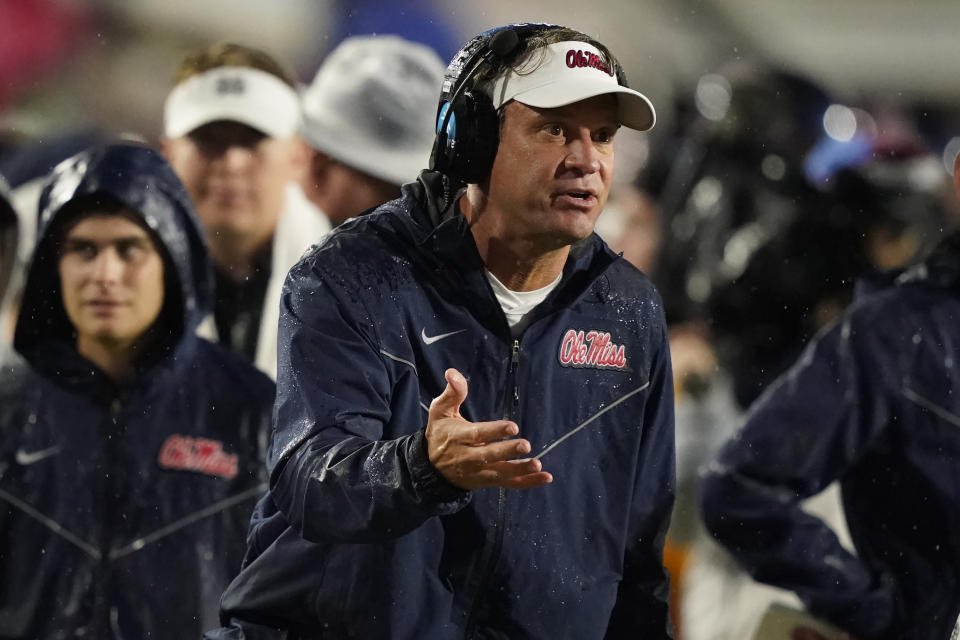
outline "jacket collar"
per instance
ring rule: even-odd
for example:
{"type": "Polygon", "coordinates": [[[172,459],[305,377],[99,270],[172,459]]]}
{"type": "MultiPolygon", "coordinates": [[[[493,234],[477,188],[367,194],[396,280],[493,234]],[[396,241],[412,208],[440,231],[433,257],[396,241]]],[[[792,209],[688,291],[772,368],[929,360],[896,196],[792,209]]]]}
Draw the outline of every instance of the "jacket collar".
{"type": "MultiPolygon", "coordinates": [[[[502,311],[485,276],[483,263],[467,221],[455,206],[464,189],[455,190],[447,177],[437,172],[423,171],[416,182],[403,185],[401,198],[387,205],[387,210],[399,224],[399,231],[407,236],[416,247],[418,257],[446,286],[447,292],[473,309],[482,322],[510,335],[502,311]]],[[[538,308],[537,317],[569,306],[584,295],[618,257],[612,250],[595,233],[572,245],[559,285],[538,308]]]]}

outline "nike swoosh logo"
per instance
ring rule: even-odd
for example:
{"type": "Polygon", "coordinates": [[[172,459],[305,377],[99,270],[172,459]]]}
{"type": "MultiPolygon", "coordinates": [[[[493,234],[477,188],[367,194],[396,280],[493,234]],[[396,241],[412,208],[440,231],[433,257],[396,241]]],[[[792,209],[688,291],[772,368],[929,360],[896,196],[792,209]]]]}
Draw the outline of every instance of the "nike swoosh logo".
{"type": "Polygon", "coordinates": [[[425,345],[430,345],[438,341],[443,339],[466,331],[466,329],[459,330],[434,336],[427,336],[424,329],[422,329],[421,334],[421,338],[425,345]]]}
{"type": "Polygon", "coordinates": [[[62,447],[58,444],[38,451],[28,452],[22,449],[18,449],[15,455],[15,459],[18,464],[22,466],[26,466],[31,465],[53,455],[57,454],[62,447]]]}

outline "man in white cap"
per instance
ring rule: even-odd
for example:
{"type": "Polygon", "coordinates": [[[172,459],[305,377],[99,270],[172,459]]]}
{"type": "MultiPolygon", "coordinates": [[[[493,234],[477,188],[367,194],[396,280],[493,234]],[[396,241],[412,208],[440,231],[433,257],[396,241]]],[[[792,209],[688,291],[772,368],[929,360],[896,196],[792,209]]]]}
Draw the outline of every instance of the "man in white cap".
{"type": "Polygon", "coordinates": [[[431,170],[403,188],[403,197],[341,225],[291,270],[282,300],[277,401],[268,463],[271,487],[253,515],[245,566],[221,599],[223,625],[208,638],[447,639],[475,638],[662,639],[672,637],[662,547],[674,498],[673,376],[661,301],[648,278],[607,246],[592,230],[608,196],[613,170],[613,138],[621,126],[644,130],[654,125],[654,111],[646,97],[629,88],[614,56],[596,40],[566,27],[526,24],[492,30],[469,42],[454,58],[443,81],[431,170]]]}
{"type": "MultiPolygon", "coordinates": [[[[309,246],[329,230],[329,222],[305,198],[296,183],[303,163],[296,136],[300,122],[299,98],[293,76],[267,53],[241,45],[222,43],[187,54],[175,73],[175,85],[165,102],[163,151],[192,197],[207,237],[215,268],[216,296],[213,321],[218,339],[272,377],[276,377],[276,339],[280,290],[287,271],[309,246]]],[[[213,332],[208,322],[203,331],[209,338],[213,332]]]]}
{"type": "Polygon", "coordinates": [[[303,94],[301,135],[308,145],[310,159],[302,186],[305,194],[336,225],[372,207],[400,196],[400,185],[414,180],[427,163],[434,136],[433,121],[437,88],[443,79],[444,65],[430,47],[392,35],[351,37],[340,43],[326,58],[308,89],[303,94]]]}

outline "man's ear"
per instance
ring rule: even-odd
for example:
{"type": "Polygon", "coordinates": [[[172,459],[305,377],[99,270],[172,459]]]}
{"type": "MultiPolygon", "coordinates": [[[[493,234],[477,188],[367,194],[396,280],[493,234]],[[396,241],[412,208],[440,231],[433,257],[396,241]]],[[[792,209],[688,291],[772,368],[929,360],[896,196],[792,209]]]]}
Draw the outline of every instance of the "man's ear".
{"type": "Polygon", "coordinates": [[[159,137],[158,145],[159,149],[167,161],[170,162],[171,158],[170,151],[170,139],[164,136],[159,137]]]}
{"type": "Polygon", "coordinates": [[[292,177],[297,181],[301,182],[306,178],[309,171],[310,161],[314,151],[298,136],[294,136],[290,142],[290,147],[289,158],[291,163],[292,177]]]}
{"type": "Polygon", "coordinates": [[[294,168],[296,179],[305,195],[318,207],[323,208],[325,192],[328,188],[331,166],[333,161],[326,155],[314,149],[298,137],[297,142],[297,149],[294,153],[295,157],[294,168]]]}
{"type": "Polygon", "coordinates": [[[306,188],[308,185],[321,184],[322,176],[324,170],[323,163],[324,158],[322,154],[314,149],[298,136],[294,141],[291,153],[292,164],[295,178],[306,188]]]}

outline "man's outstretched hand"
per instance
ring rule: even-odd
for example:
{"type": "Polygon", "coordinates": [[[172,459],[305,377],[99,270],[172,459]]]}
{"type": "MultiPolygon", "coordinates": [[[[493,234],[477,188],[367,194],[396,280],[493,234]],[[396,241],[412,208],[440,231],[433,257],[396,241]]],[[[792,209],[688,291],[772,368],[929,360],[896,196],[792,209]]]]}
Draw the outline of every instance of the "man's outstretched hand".
{"type": "Polygon", "coordinates": [[[462,374],[451,368],[444,373],[447,385],[442,394],[434,399],[430,405],[426,433],[429,460],[450,483],[460,488],[469,490],[486,487],[533,488],[552,482],[552,475],[543,471],[539,460],[527,458],[516,459],[529,454],[531,447],[527,440],[513,437],[520,432],[516,423],[506,420],[483,422],[468,422],[460,415],[459,410],[468,393],[468,385],[462,374]]]}

